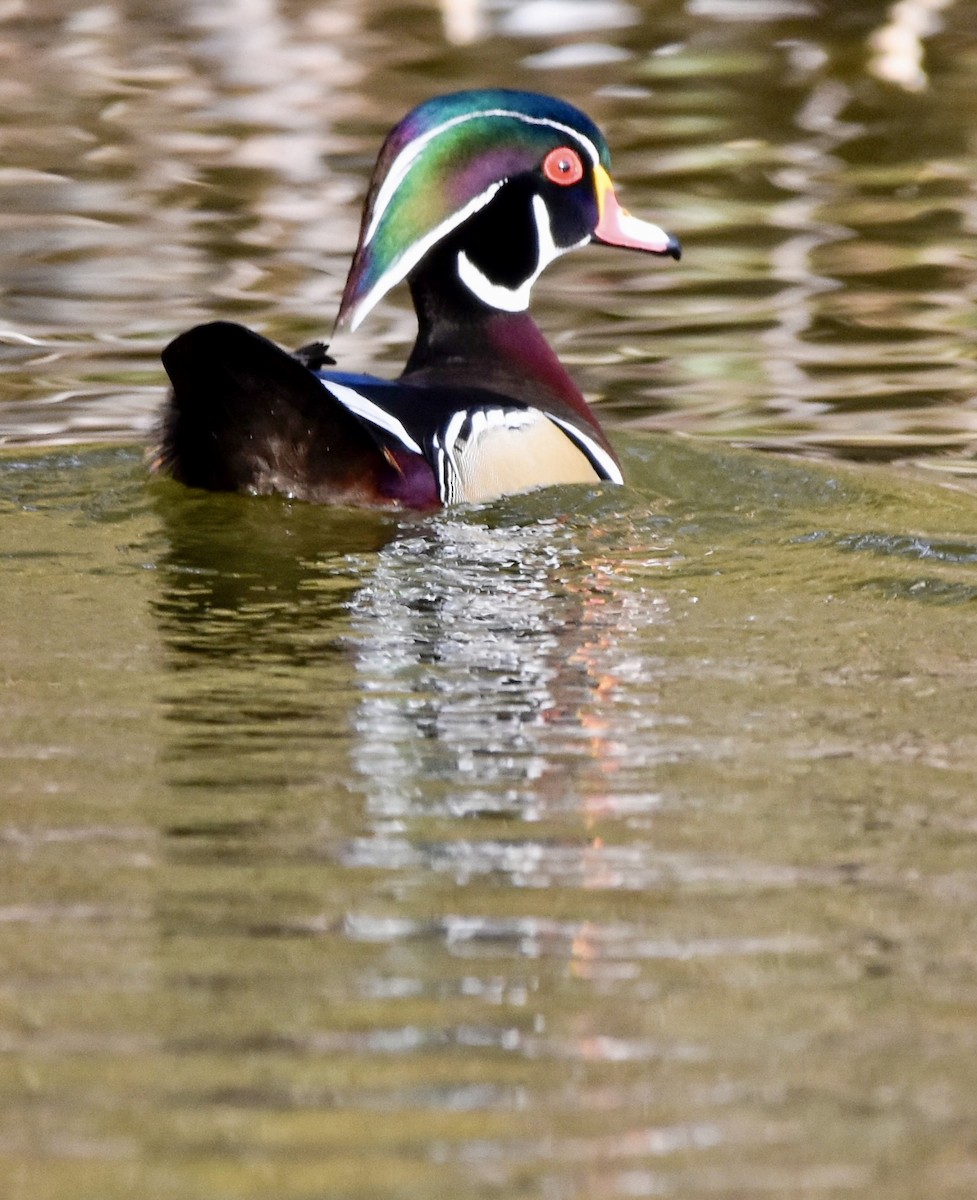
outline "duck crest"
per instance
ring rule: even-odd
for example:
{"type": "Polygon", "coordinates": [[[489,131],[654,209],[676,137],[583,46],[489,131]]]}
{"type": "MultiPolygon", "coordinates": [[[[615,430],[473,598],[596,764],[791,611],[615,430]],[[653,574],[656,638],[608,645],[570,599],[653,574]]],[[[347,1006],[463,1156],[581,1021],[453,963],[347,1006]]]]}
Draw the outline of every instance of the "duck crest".
{"type": "Polygon", "coordinates": [[[615,200],[607,144],[594,122],[570,105],[552,97],[498,88],[437,97],[409,112],[384,141],[366,200],[358,242],[338,312],[337,327],[355,329],[394,285],[407,280],[418,319],[418,336],[400,380],[338,373],[317,345],[289,355],[258,335],[220,321],[175,338],[162,357],[173,386],[164,413],[157,468],[192,486],[257,493],[276,492],[309,500],[422,508],[458,501],[482,501],[530,487],[573,482],[623,482],[618,461],[590,407],[526,311],[537,276],[558,256],[591,241],[679,258],[679,243],[660,229],[627,214],[615,200]]]}
{"type": "Polygon", "coordinates": [[[490,89],[436,97],[415,108],[388,135],[379,156],[365,205],[358,247],[350,269],[337,322],[354,330],[383,295],[408,275],[430,249],[470,217],[486,206],[506,183],[535,168],[548,150],[568,140],[578,144],[594,166],[608,161],[606,145],[596,126],[578,110],[555,98],[503,89],[490,89]]]}

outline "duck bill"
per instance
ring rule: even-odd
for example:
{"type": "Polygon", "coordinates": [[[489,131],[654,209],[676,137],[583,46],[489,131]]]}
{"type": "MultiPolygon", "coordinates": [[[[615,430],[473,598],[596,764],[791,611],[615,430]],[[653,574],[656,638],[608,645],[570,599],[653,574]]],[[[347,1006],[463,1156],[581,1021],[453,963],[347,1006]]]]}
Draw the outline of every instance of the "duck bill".
{"type": "Polygon", "coordinates": [[[682,252],[679,240],[653,224],[634,217],[619,204],[610,177],[601,165],[597,165],[594,171],[596,186],[599,219],[592,239],[604,244],[639,250],[660,255],[666,255],[678,260],[682,252]]]}

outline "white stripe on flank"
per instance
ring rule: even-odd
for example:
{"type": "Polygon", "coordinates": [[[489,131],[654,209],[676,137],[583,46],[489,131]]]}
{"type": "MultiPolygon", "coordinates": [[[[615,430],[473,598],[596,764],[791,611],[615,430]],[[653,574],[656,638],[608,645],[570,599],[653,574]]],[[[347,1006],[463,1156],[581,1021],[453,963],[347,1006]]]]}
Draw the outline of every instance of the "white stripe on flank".
{"type": "Polygon", "coordinates": [[[608,481],[618,484],[624,484],[623,474],[611,455],[577,426],[555,416],[551,413],[546,413],[548,419],[564,431],[605,474],[608,481]]]}
{"type": "Polygon", "coordinates": [[[329,380],[321,380],[324,387],[345,407],[351,412],[394,436],[407,448],[419,454],[423,453],[420,446],[407,431],[402,423],[375,403],[348,386],[329,380]]]}
{"type": "Polygon", "coordinates": [[[549,118],[534,118],[520,112],[501,108],[466,113],[449,119],[418,136],[403,149],[392,164],[375,198],[371,220],[363,241],[365,246],[371,241],[386,209],[408,173],[415,160],[422,152],[426,145],[448,129],[468,121],[486,117],[504,117],[512,118],[534,125],[545,125],[568,135],[585,148],[594,166],[599,163],[599,154],[594,144],[585,136],[571,127],[549,118]]]}
{"type": "Polygon", "coordinates": [[[443,503],[448,503],[449,484],[447,472],[448,468],[447,457],[439,434],[435,433],[432,438],[432,444],[436,457],[439,495],[443,503]]]}
{"type": "Polygon", "coordinates": [[[460,410],[453,414],[445,429],[443,445],[438,442],[440,487],[443,503],[454,503],[464,498],[466,482],[458,456],[477,444],[486,432],[499,427],[514,430],[530,427],[543,418],[543,414],[532,408],[525,410],[521,409],[489,408],[491,409],[460,410]]]}
{"type": "Polygon", "coordinates": [[[451,418],[444,432],[443,441],[444,465],[443,472],[443,501],[450,503],[457,501],[460,495],[461,479],[460,470],[456,455],[459,434],[470,414],[465,410],[459,410],[451,418]]]}

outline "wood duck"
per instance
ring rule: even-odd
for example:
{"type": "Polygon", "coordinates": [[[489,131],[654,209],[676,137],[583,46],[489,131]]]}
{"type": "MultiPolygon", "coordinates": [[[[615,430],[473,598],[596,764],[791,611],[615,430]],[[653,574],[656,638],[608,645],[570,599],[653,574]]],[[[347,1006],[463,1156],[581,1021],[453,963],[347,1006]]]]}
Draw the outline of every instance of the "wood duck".
{"type": "Polygon", "coordinates": [[[386,138],[372,178],[357,245],[338,313],[337,328],[355,329],[386,293],[406,279],[417,315],[419,334],[399,380],[338,372],[321,342],[289,354],[255,333],[227,321],[201,325],[177,337],[161,355],[173,386],[163,414],[161,442],[154,467],[195,488],[261,494],[275,493],[316,502],[428,509],[456,502],[479,502],[540,486],[601,480],[623,483],[621,467],[594,414],[528,314],[531,287],[555,257],[591,241],[680,258],[680,243],[658,227],[630,216],[618,203],[609,174],[609,150],[590,118],[563,101],[539,94],[496,89],[460,92],[431,99],[411,111],[386,138]]]}

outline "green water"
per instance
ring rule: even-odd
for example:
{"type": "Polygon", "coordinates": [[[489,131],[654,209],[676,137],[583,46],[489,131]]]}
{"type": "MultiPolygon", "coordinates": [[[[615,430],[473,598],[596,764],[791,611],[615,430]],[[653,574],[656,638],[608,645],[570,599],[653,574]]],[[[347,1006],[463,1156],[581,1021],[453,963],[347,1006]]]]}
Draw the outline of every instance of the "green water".
{"type": "Polygon", "coordinates": [[[907,1197],[973,1194],[977,979],[977,740],[973,719],[977,575],[973,498],[892,472],[808,464],[667,439],[633,438],[624,444],[629,489],[551,491],[429,518],[365,515],[147,486],[140,453],[126,449],[39,452],[0,460],[2,725],[0,1171],[10,1200],[152,1198],[740,1196],[907,1197]]]}

